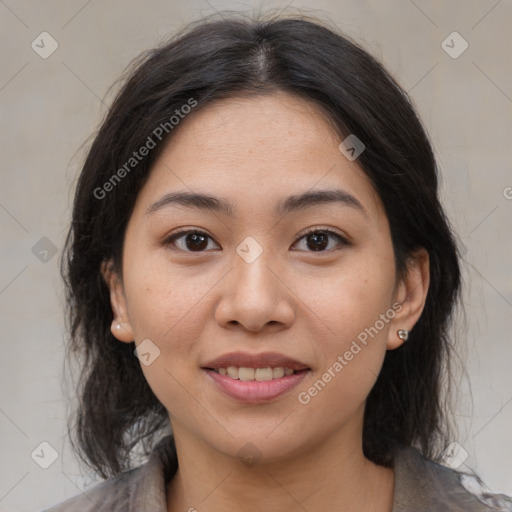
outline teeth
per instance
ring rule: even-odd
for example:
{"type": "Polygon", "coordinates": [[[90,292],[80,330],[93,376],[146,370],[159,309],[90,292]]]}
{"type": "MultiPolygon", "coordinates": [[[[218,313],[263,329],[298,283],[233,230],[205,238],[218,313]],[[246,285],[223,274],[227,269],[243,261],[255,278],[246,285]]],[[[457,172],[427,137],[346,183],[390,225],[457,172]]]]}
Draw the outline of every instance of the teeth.
{"type": "Polygon", "coordinates": [[[278,368],[273,368],[272,372],[273,374],[273,378],[279,378],[284,376],[285,372],[283,367],[276,367],[278,368]]]}
{"type": "Polygon", "coordinates": [[[238,378],[243,381],[245,381],[254,380],[255,374],[255,370],[252,368],[250,368],[243,367],[238,369],[238,378]]]}
{"type": "Polygon", "coordinates": [[[285,367],[277,367],[273,368],[269,367],[255,369],[255,368],[230,366],[226,368],[219,368],[215,371],[220,374],[226,376],[226,375],[233,379],[244,381],[269,381],[273,379],[280,378],[291,375],[296,372],[293,369],[285,367]]]}
{"type": "Polygon", "coordinates": [[[228,376],[234,379],[238,379],[239,377],[239,373],[238,368],[231,366],[227,368],[227,372],[228,376]]]}
{"type": "Polygon", "coordinates": [[[256,369],[255,374],[255,380],[258,381],[268,381],[272,380],[273,376],[273,372],[272,368],[268,367],[266,368],[260,368],[256,369]]]}

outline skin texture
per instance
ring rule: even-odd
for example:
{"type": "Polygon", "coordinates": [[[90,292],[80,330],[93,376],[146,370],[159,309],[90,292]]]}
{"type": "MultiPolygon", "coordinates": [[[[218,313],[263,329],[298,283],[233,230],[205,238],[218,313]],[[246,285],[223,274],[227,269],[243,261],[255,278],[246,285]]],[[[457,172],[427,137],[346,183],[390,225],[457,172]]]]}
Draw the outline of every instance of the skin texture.
{"type": "Polygon", "coordinates": [[[393,470],[376,465],[362,455],[362,431],[365,400],[377,378],[386,352],[402,345],[396,330],[413,328],[423,309],[429,282],[427,251],[421,249],[411,257],[407,279],[397,283],[389,224],[377,193],[355,159],[352,163],[337,149],[341,141],[317,108],[303,99],[282,92],[264,96],[220,100],[182,120],[138,196],[126,233],[121,275],[106,271],[114,314],[112,332],[122,342],[151,340],[161,352],[151,365],[140,365],[149,384],[168,411],[176,442],[180,467],[168,490],[168,510],[281,510],[362,510],[391,511],[394,480],[393,470]],[[298,387],[266,404],[242,404],[219,391],[200,367],[207,361],[231,351],[257,352],[276,351],[304,362],[311,370],[298,387]],[[306,406],[298,401],[299,392],[307,391],[350,347],[353,340],[397,302],[402,308],[306,406]],[[273,212],[276,203],[287,196],[313,190],[340,188],[357,198],[366,212],[343,204],[325,203],[277,217],[273,212]],[[200,192],[232,201],[234,216],[171,204],[148,214],[148,208],[171,191],[200,192]],[[309,228],[328,228],[349,239],[349,246],[330,235],[328,247],[319,252],[303,233],[309,228]],[[210,237],[200,253],[185,236],[171,243],[166,240],[180,228],[198,229],[210,237]],[[246,263],[235,250],[247,236],[253,237],[264,251],[253,263],[246,263]],[[249,442],[257,448],[257,463],[248,466],[236,454],[249,442]]]}

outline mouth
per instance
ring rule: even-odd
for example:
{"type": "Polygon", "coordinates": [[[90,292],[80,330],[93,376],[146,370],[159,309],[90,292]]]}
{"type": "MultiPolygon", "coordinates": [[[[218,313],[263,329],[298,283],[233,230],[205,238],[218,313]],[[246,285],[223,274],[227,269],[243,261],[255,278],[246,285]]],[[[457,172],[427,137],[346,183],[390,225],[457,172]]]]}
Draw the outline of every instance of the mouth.
{"type": "Polygon", "coordinates": [[[297,370],[286,367],[267,367],[259,368],[243,367],[229,366],[226,368],[204,368],[212,371],[235,380],[246,381],[255,381],[260,382],[269,381],[282,378],[285,376],[289,376],[300,372],[307,371],[307,369],[297,370]]]}
{"type": "Polygon", "coordinates": [[[206,374],[208,381],[224,394],[240,402],[251,403],[267,402],[278,398],[295,387],[312,370],[307,365],[278,353],[265,353],[254,355],[242,353],[227,354],[205,364],[201,368],[206,374]]]}

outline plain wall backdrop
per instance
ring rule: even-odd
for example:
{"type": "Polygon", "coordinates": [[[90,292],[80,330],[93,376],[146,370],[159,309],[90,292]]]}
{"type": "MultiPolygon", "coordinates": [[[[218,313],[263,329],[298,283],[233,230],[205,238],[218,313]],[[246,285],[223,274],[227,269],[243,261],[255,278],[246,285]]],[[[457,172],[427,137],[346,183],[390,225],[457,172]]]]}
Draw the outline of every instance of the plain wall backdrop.
{"type": "Polygon", "coordinates": [[[1,326],[0,511],[32,512],[76,494],[92,482],[92,476],[77,464],[66,436],[66,403],[62,385],[65,333],[63,313],[63,291],[57,267],[69,222],[73,188],[85,154],[81,147],[97,128],[112,97],[106,91],[136,55],[159,44],[190,21],[223,9],[251,12],[288,7],[329,20],[379,58],[411,96],[433,142],[442,175],[441,184],[443,203],[462,244],[467,326],[462,353],[468,377],[460,383],[456,415],[461,435],[455,440],[461,469],[473,468],[492,491],[512,494],[512,342],[512,246],[510,232],[512,209],[512,2],[500,0],[454,0],[450,2],[412,0],[372,1],[350,0],[280,1],[158,0],[149,2],[112,0],[34,1],[0,0],[0,51],[1,159],[0,216],[1,233],[0,302],[1,326]]]}

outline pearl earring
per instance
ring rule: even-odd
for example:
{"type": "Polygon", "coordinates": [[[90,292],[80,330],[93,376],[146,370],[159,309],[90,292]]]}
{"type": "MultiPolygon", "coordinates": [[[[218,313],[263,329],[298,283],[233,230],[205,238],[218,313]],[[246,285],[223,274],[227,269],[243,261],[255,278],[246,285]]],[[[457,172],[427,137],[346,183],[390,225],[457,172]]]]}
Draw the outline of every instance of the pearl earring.
{"type": "Polygon", "coordinates": [[[118,322],[115,327],[117,330],[120,330],[122,326],[121,323],[118,322]]]}
{"type": "Polygon", "coordinates": [[[404,341],[407,341],[409,336],[409,331],[401,329],[397,331],[397,334],[400,339],[404,341]]]}

